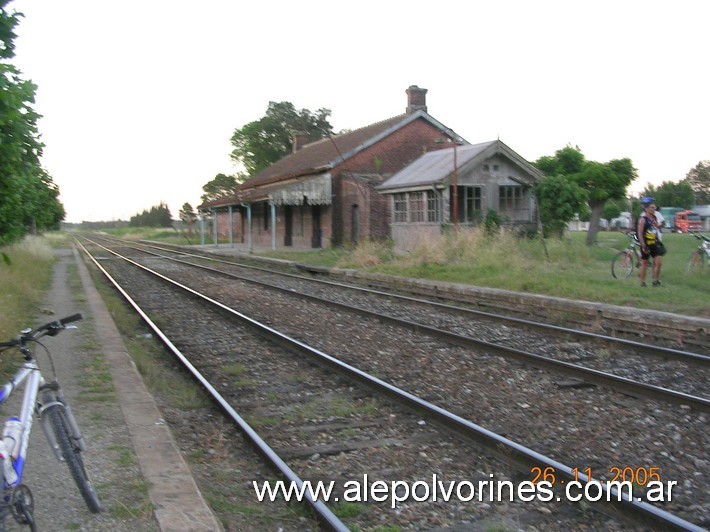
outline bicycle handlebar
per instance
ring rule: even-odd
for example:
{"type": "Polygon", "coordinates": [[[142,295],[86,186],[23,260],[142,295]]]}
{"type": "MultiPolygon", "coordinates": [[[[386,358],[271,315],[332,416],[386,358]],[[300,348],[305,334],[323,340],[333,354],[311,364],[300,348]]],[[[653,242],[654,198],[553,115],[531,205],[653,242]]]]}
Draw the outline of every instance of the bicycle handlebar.
{"type": "Polygon", "coordinates": [[[691,233],[694,237],[700,240],[703,240],[710,243],[710,238],[702,234],[691,233]]]}
{"type": "Polygon", "coordinates": [[[628,237],[637,245],[639,244],[639,241],[637,235],[635,231],[629,231],[624,234],[628,237]]]}
{"type": "Polygon", "coordinates": [[[83,313],[77,313],[42,325],[33,330],[24,331],[19,338],[4,342],[0,342],[0,348],[7,347],[20,346],[29,341],[33,341],[45,335],[54,336],[58,334],[62,330],[66,329],[67,324],[83,319],[83,313]]]}
{"type": "Polygon", "coordinates": [[[50,322],[39,327],[29,334],[33,335],[40,333],[44,331],[48,331],[47,335],[48,334],[53,335],[57,334],[60,330],[64,329],[66,324],[83,319],[83,315],[79,313],[57,320],[50,322]]]}

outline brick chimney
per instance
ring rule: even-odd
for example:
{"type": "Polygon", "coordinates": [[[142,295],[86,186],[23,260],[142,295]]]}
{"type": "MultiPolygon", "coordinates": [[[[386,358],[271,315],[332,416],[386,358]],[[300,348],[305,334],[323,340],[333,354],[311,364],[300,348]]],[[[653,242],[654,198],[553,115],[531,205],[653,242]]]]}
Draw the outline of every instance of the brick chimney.
{"type": "Polygon", "coordinates": [[[406,91],[408,98],[408,105],[406,109],[406,114],[412,114],[417,111],[421,110],[427,113],[426,98],[427,89],[420,88],[415,85],[411,85],[406,91]]]}
{"type": "Polygon", "coordinates": [[[303,146],[307,144],[309,140],[308,134],[304,133],[294,133],[292,137],[292,153],[295,153],[300,150],[303,146]]]}

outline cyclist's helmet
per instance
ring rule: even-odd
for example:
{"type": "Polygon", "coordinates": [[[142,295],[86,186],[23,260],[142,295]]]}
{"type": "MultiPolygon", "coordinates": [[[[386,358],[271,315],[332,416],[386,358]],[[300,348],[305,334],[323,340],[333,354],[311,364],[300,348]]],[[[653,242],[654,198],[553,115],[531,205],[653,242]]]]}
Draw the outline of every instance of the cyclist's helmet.
{"type": "Polygon", "coordinates": [[[642,206],[646,207],[651,204],[655,201],[653,197],[647,196],[645,196],[640,199],[642,206]]]}

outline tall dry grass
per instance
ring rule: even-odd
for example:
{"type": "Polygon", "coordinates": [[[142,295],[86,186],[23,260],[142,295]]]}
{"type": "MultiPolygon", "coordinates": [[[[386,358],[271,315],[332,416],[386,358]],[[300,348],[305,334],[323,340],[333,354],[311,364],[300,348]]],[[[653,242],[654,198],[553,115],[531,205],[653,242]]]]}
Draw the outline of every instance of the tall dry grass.
{"type": "Polygon", "coordinates": [[[0,253],[4,259],[0,261],[0,339],[8,339],[17,335],[20,329],[34,325],[46,291],[51,281],[54,257],[51,243],[46,237],[28,236],[21,242],[12,245],[0,247],[0,253]]]}
{"type": "Polygon", "coordinates": [[[555,263],[567,260],[585,253],[584,249],[569,240],[547,240],[543,241],[539,238],[524,238],[513,230],[502,228],[495,232],[489,232],[479,228],[463,228],[458,231],[449,232],[436,241],[423,240],[409,253],[397,256],[393,253],[391,242],[363,242],[348,255],[340,259],[337,266],[342,267],[369,267],[387,263],[406,268],[414,268],[426,266],[494,267],[508,269],[529,269],[538,262],[555,263]]]}
{"type": "Polygon", "coordinates": [[[341,257],[335,262],[335,266],[339,268],[367,268],[374,267],[389,262],[394,259],[393,247],[390,242],[376,242],[365,240],[357,245],[352,251],[341,257]]]}
{"type": "MultiPolygon", "coordinates": [[[[348,256],[339,260],[338,267],[365,268],[385,273],[494,287],[528,291],[541,290],[556,286],[560,295],[569,291],[559,285],[564,282],[560,274],[571,269],[579,271],[581,265],[592,262],[591,251],[581,243],[566,239],[543,240],[539,237],[522,237],[513,229],[501,228],[493,233],[480,228],[462,228],[458,231],[451,231],[435,241],[423,240],[410,252],[404,255],[394,255],[391,244],[364,242],[348,256]]],[[[569,281],[572,286],[576,284],[577,274],[569,281]]]]}

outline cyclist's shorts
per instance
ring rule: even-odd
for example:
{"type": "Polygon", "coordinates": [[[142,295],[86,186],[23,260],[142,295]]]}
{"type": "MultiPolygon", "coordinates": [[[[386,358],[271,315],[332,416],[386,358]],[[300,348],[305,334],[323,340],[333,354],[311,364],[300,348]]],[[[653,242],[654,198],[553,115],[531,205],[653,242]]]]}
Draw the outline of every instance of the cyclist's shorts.
{"type": "Polygon", "coordinates": [[[667,250],[662,243],[658,243],[648,246],[649,252],[648,255],[641,250],[641,256],[642,260],[646,260],[650,257],[654,257],[661,256],[665,255],[667,250]]]}

